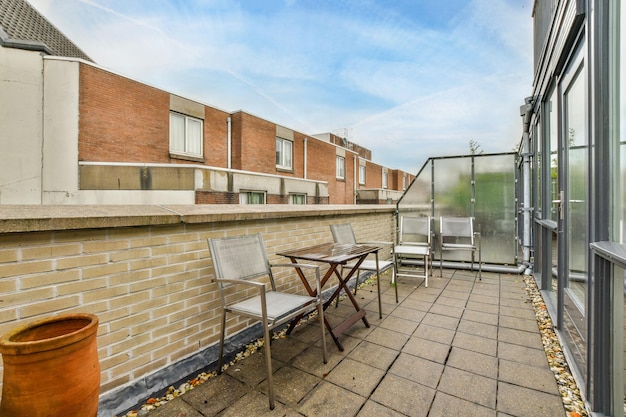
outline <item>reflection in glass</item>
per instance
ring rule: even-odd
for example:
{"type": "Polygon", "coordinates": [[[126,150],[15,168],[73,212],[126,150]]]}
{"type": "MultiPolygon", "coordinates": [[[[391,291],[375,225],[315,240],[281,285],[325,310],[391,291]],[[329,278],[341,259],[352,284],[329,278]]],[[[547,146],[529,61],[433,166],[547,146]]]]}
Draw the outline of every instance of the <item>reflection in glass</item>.
{"type": "Polygon", "coordinates": [[[548,113],[547,122],[547,128],[548,136],[545,140],[549,143],[550,155],[550,186],[549,190],[551,202],[549,220],[558,221],[559,198],[558,185],[558,111],[556,89],[553,89],[546,105],[548,113]]]}
{"type": "Polygon", "coordinates": [[[588,249],[589,245],[587,216],[588,208],[588,157],[589,149],[586,128],[585,105],[585,82],[582,64],[579,68],[573,68],[571,80],[564,88],[563,100],[564,106],[564,147],[567,153],[567,179],[565,193],[566,230],[564,230],[567,250],[567,265],[564,286],[564,310],[562,330],[569,343],[571,353],[579,368],[585,370],[587,355],[587,314],[586,307],[587,289],[588,249]]]}

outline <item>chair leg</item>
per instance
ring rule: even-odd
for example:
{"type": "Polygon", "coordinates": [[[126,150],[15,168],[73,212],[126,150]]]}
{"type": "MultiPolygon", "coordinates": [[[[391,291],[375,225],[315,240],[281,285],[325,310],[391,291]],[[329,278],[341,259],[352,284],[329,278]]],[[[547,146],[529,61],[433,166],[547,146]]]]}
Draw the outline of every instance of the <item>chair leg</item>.
{"type": "Polygon", "coordinates": [[[225,338],[226,316],[226,312],[223,308],[222,313],[221,330],[220,339],[220,343],[218,363],[218,367],[217,371],[219,375],[222,373],[223,362],[224,346],[225,338]]]}
{"type": "Polygon", "coordinates": [[[265,321],[263,324],[264,328],[265,350],[265,356],[267,369],[269,406],[270,410],[272,410],[275,408],[275,404],[273,384],[272,366],[271,351],[271,338],[270,331],[265,321]]]}
{"type": "Polygon", "coordinates": [[[396,302],[398,302],[397,288],[398,284],[398,264],[400,261],[395,252],[394,252],[392,260],[393,260],[393,266],[392,279],[391,281],[394,286],[396,289],[396,302]]]}
{"type": "Polygon", "coordinates": [[[443,244],[440,242],[440,277],[443,278],[443,269],[442,265],[443,261],[443,244]]]}
{"type": "Polygon", "coordinates": [[[427,254],[424,258],[425,277],[425,286],[427,289],[428,285],[429,269],[429,257],[427,254]]]}
{"type": "Polygon", "coordinates": [[[320,322],[321,332],[322,351],[323,357],[323,363],[327,365],[327,360],[326,337],[326,327],[324,317],[324,313],[323,302],[318,303],[318,317],[320,322]]]}
{"type": "Polygon", "coordinates": [[[479,280],[483,281],[482,280],[482,264],[481,255],[481,251],[480,248],[478,252],[479,258],[479,280]]]}
{"type": "Polygon", "coordinates": [[[394,284],[396,303],[400,302],[399,301],[398,294],[398,286],[396,281],[397,279],[395,268],[395,262],[394,264],[394,268],[391,269],[392,277],[392,282],[394,282],[394,284]]]}

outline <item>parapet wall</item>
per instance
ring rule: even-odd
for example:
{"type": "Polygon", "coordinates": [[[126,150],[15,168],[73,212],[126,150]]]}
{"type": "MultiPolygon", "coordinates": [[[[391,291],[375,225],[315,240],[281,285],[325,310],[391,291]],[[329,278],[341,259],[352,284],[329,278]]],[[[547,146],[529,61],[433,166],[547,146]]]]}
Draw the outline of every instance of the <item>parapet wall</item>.
{"type": "MultiPolygon", "coordinates": [[[[351,223],[359,240],[393,241],[395,228],[395,206],[287,206],[194,205],[183,206],[0,206],[0,335],[19,325],[47,316],[71,312],[86,312],[96,314],[100,320],[98,343],[101,366],[101,398],[110,400],[123,390],[136,392],[137,397],[150,386],[132,388],[145,383],[153,374],[205,351],[219,341],[220,305],[206,238],[262,232],[271,262],[281,260],[274,254],[284,250],[332,241],[329,223],[351,223]]],[[[285,290],[302,293],[303,289],[295,273],[285,271],[276,276],[278,286],[285,290]]],[[[230,320],[227,332],[233,334],[249,325],[246,321],[230,320]]],[[[113,407],[131,407],[138,398],[118,398],[121,402],[113,407]]],[[[382,259],[390,254],[384,249],[382,259]]]]}

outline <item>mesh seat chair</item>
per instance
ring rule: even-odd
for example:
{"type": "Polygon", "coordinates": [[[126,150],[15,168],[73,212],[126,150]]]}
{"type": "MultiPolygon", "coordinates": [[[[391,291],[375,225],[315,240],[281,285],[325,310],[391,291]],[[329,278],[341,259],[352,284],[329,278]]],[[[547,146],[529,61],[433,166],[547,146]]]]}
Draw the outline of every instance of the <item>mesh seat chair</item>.
{"type": "Polygon", "coordinates": [[[270,409],[274,409],[275,402],[274,397],[271,355],[271,330],[301,315],[312,311],[317,307],[321,330],[323,362],[327,364],[323,303],[319,267],[315,265],[297,264],[297,268],[307,268],[315,270],[316,286],[316,296],[306,296],[277,292],[272,271],[272,267],[295,267],[295,264],[282,264],[270,265],[262,238],[260,234],[225,238],[207,239],[215,268],[215,280],[218,285],[223,309],[222,313],[218,373],[222,373],[226,320],[226,313],[237,314],[261,321],[263,326],[265,354],[267,370],[269,403],[270,409]],[[264,277],[269,277],[270,289],[266,288],[266,284],[256,280],[264,277]]]}
{"type": "MultiPolygon", "coordinates": [[[[392,245],[392,242],[359,242],[358,243],[353,230],[351,224],[331,224],[330,226],[333,237],[335,243],[346,244],[371,244],[392,245]]],[[[374,272],[378,274],[378,272],[382,273],[386,270],[393,267],[393,262],[378,260],[378,268],[377,270],[376,260],[366,259],[359,266],[357,273],[357,280],[361,270],[374,272]]],[[[382,318],[382,310],[381,301],[379,297],[379,317],[382,318]]],[[[355,263],[349,263],[343,267],[350,268],[354,267],[355,263]]],[[[397,287],[395,289],[396,302],[398,302],[398,298],[397,287]]],[[[378,289],[380,295],[380,281],[378,278],[377,281],[378,289]]],[[[392,282],[395,282],[394,275],[394,271],[392,268],[392,282]]],[[[355,295],[358,287],[355,284],[355,295]]]]}
{"type": "Polygon", "coordinates": [[[393,249],[395,273],[396,277],[403,277],[424,278],[426,287],[428,287],[429,272],[431,257],[431,218],[426,216],[417,217],[401,216],[399,224],[398,243],[393,249]],[[423,276],[414,268],[416,259],[422,258],[424,270],[423,276]]]}
{"type": "Polygon", "coordinates": [[[474,231],[474,219],[471,217],[440,217],[440,273],[442,277],[444,251],[471,251],[471,270],[474,270],[475,253],[478,252],[479,279],[482,280],[482,269],[480,241],[480,233],[474,231]]]}

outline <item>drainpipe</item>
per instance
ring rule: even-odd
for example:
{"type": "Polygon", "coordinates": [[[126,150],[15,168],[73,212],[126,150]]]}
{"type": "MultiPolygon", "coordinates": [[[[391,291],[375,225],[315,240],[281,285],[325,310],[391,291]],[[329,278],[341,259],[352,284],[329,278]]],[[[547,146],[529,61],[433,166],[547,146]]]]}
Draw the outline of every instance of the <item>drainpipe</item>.
{"type": "Polygon", "coordinates": [[[353,159],[354,164],[353,175],[354,190],[353,195],[353,204],[355,204],[356,206],[357,200],[357,163],[358,157],[355,156],[353,159]]]}
{"type": "Polygon", "coordinates": [[[531,230],[531,215],[532,209],[530,205],[530,200],[531,196],[530,187],[531,180],[530,175],[531,154],[530,149],[530,122],[533,112],[533,97],[526,97],[524,105],[520,106],[520,114],[523,118],[523,130],[521,148],[522,163],[523,189],[523,204],[522,208],[523,218],[523,241],[522,245],[523,255],[523,264],[530,266],[530,254],[531,244],[530,240],[531,230]]]}
{"type": "Polygon", "coordinates": [[[232,130],[231,126],[232,124],[231,117],[227,117],[227,166],[228,170],[230,170],[232,166],[232,161],[231,163],[232,155],[232,130]]]}
{"type": "Polygon", "coordinates": [[[307,176],[306,170],[307,162],[307,147],[309,139],[308,138],[304,138],[304,178],[306,181],[306,174],[307,176]]]}

